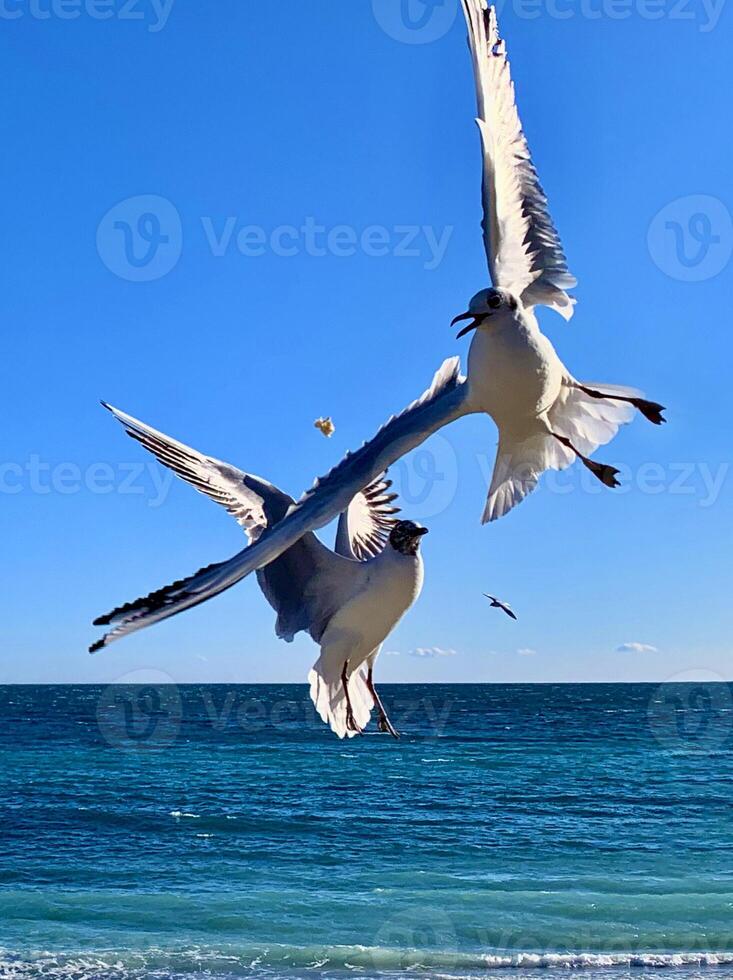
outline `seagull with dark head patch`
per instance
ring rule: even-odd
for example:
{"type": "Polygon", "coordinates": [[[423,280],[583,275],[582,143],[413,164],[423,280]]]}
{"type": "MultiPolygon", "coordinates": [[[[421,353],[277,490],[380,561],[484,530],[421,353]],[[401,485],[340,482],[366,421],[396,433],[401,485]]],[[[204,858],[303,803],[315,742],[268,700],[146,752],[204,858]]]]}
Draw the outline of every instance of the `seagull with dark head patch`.
{"type": "MultiPolygon", "coordinates": [[[[355,494],[337,524],[335,551],[328,548],[310,532],[256,574],[261,590],[277,614],[276,634],[290,643],[299,631],[307,631],[322,650],[309,676],[311,697],[321,717],[341,739],[361,733],[369,721],[373,707],[377,709],[380,730],[398,737],[374,685],[373,671],[382,643],[420,594],[424,573],[419,544],[427,529],[409,520],[397,520],[396,494],[390,493],[391,481],[380,478],[355,494]]],[[[285,517],[294,502],[291,497],[267,481],[186,446],[125,413],[106,405],[130,435],[177,475],[229,511],[253,543],[285,517]]],[[[90,648],[95,653],[129,631],[116,625],[139,621],[153,622],[167,617],[167,589],[162,589],[97,619],[94,624],[114,628],[90,648]]],[[[204,599],[192,591],[187,606],[194,606],[204,599]]]]}

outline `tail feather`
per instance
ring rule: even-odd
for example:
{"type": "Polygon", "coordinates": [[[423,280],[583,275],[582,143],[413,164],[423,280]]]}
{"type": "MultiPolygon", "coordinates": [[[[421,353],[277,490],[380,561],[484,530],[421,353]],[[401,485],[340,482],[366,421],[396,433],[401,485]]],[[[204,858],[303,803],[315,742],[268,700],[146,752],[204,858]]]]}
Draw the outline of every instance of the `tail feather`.
{"type": "MultiPolygon", "coordinates": [[[[342,660],[335,662],[323,652],[308,675],[310,687],[310,696],[317,712],[321,718],[339,738],[351,738],[359,733],[347,728],[347,703],[341,676],[342,660]]],[[[361,730],[369,724],[374,701],[366,683],[363,669],[352,674],[348,681],[350,699],[355,723],[361,730]]]]}
{"type": "MultiPolygon", "coordinates": [[[[568,438],[582,454],[589,456],[600,446],[608,443],[614,438],[620,426],[631,421],[635,411],[634,406],[628,402],[595,398],[577,387],[566,384],[562,389],[560,396],[549,412],[549,420],[552,431],[568,438]]],[[[605,384],[586,383],[586,387],[618,397],[638,398],[639,392],[635,389],[605,384]]]]}
{"type": "Polygon", "coordinates": [[[371,719],[371,714],[375,704],[366,682],[366,667],[362,668],[353,674],[349,681],[349,692],[356,723],[362,729],[366,728],[371,719]]]}
{"type": "Polygon", "coordinates": [[[518,437],[509,433],[501,433],[494,473],[482,521],[487,523],[503,516],[534,490],[542,473],[549,469],[561,470],[572,464],[576,455],[549,433],[565,436],[582,455],[589,456],[599,447],[611,441],[621,425],[628,423],[633,418],[635,406],[625,401],[613,400],[620,397],[638,399],[640,393],[634,389],[605,384],[585,383],[586,387],[615,396],[610,399],[598,398],[588,394],[570,380],[563,386],[560,395],[548,414],[549,429],[518,437]]]}
{"type": "Polygon", "coordinates": [[[535,489],[542,473],[549,468],[562,469],[571,464],[574,455],[544,430],[527,438],[517,439],[501,433],[493,476],[482,518],[482,523],[492,522],[505,515],[535,489]]]}

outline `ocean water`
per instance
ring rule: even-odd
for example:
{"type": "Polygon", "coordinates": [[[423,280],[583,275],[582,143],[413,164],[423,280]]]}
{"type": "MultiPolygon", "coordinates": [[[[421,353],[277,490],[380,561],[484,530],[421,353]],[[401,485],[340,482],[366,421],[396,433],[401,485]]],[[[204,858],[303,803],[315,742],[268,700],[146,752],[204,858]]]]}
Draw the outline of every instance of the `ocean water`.
{"type": "Polygon", "coordinates": [[[375,733],[341,743],[312,715],[304,686],[0,687],[0,978],[130,978],[533,977],[576,970],[586,977],[733,977],[733,690],[726,684],[679,685],[385,686],[383,696],[403,737],[399,742],[375,733]]]}

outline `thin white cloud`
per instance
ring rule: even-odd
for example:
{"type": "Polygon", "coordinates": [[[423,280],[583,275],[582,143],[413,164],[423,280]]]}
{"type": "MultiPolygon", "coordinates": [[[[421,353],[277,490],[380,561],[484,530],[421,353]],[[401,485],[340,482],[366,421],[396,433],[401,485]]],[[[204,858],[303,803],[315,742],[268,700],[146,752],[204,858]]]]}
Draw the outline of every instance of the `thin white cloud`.
{"type": "Polygon", "coordinates": [[[401,656],[400,651],[394,650],[389,650],[384,652],[383,656],[401,656]]]}
{"type": "Polygon", "coordinates": [[[518,656],[529,657],[537,655],[537,651],[533,648],[525,647],[510,651],[488,650],[487,655],[500,657],[518,656]]]}
{"type": "Polygon", "coordinates": [[[616,648],[616,652],[627,653],[659,653],[658,648],[652,645],[635,641],[623,643],[616,648]]]}
{"type": "Polygon", "coordinates": [[[424,647],[419,647],[410,651],[410,656],[421,658],[429,659],[437,657],[451,657],[456,655],[456,651],[453,649],[445,649],[436,646],[428,648],[424,647]]]}

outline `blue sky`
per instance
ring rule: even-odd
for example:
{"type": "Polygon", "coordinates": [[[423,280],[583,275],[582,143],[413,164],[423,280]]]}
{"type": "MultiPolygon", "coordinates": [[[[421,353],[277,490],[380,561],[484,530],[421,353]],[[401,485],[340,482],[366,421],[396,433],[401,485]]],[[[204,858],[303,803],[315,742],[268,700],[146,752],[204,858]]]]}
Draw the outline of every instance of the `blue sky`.
{"type": "MultiPolygon", "coordinates": [[[[266,476],[296,495],[422,390],[443,358],[468,350],[448,324],[487,279],[478,225],[480,169],[472,77],[457,0],[371,0],[160,2],[149,0],[3,0],[0,31],[6,82],[2,103],[4,215],[2,442],[0,506],[6,575],[0,601],[3,629],[0,682],[110,681],[150,668],[179,681],[302,681],[317,650],[306,637],[287,647],[272,635],[273,616],[252,579],[212,602],[89,658],[93,616],[240,549],[240,533],[226,513],[160,471],[97,404],[102,397],[196,447],[266,476]],[[338,431],[328,442],[311,425],[319,414],[333,415],[338,431]]],[[[424,596],[388,641],[379,669],[382,680],[663,680],[691,671],[733,678],[730,537],[733,509],[730,420],[732,189],[729,115],[731,12],[716,5],[665,0],[507,0],[501,13],[526,132],[578,285],[578,312],[569,326],[547,311],[542,324],[577,377],[638,385],[668,406],[669,425],[658,431],[639,419],[599,455],[623,470],[625,489],[614,494],[589,483],[579,468],[552,478],[507,518],[486,529],[478,525],[497,436],[488,418],[467,418],[439,435],[392,472],[405,494],[404,513],[428,523],[424,596]],[[513,602],[518,624],[487,608],[485,590],[513,602]]]]}

